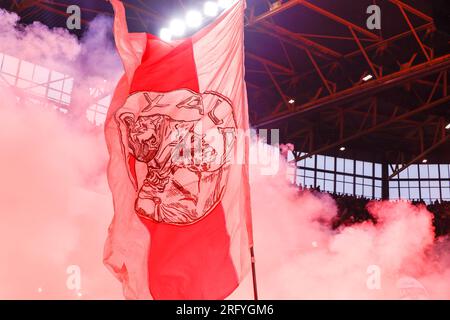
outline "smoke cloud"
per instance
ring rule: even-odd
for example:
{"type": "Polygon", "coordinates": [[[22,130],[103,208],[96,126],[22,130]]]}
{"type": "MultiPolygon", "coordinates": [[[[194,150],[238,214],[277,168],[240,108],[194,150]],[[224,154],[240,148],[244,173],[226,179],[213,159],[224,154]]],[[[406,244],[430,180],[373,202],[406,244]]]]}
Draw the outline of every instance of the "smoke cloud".
{"type": "MultiPolygon", "coordinates": [[[[111,20],[103,17],[97,18],[81,41],[62,29],[50,29],[38,23],[26,27],[18,25],[18,15],[0,10],[0,52],[71,75],[84,82],[74,84],[72,101],[75,117],[70,117],[52,108],[43,108],[11,86],[0,86],[0,194],[0,299],[123,299],[121,285],[102,264],[103,246],[113,213],[112,200],[106,181],[107,152],[101,128],[88,124],[85,118],[85,109],[93,102],[84,93],[90,88],[112,89],[123,70],[111,40],[111,20]]],[[[290,186],[285,177],[288,166],[284,162],[277,175],[261,175],[261,167],[252,166],[251,178],[257,274],[260,297],[266,299],[391,299],[414,297],[437,299],[450,299],[450,251],[448,238],[435,239],[431,214],[423,207],[417,207],[405,202],[371,202],[368,208],[379,223],[366,222],[333,230],[330,225],[337,212],[336,202],[328,195],[305,192],[300,195],[297,189],[290,186]]],[[[251,277],[249,277],[230,298],[252,299],[251,277]]],[[[254,142],[251,151],[255,153],[261,144],[254,142]]]]}

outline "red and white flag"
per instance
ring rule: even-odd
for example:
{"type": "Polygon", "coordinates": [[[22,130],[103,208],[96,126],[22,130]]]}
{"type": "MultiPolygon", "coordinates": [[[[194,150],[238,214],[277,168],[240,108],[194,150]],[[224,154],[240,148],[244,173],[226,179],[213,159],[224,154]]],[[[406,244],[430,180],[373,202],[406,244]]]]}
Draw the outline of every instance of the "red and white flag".
{"type": "Polygon", "coordinates": [[[115,212],[105,247],[105,263],[123,284],[125,297],[133,299],[223,299],[233,292],[250,269],[250,248],[252,244],[248,159],[248,137],[238,133],[247,132],[249,124],[247,99],[244,78],[244,19],[245,1],[239,0],[208,26],[189,38],[168,43],[150,34],[128,32],[123,4],[117,0],[111,0],[115,11],[114,32],[118,51],[126,71],[116,89],[105,123],[105,134],[110,156],[108,179],[113,196],[115,212]]]}

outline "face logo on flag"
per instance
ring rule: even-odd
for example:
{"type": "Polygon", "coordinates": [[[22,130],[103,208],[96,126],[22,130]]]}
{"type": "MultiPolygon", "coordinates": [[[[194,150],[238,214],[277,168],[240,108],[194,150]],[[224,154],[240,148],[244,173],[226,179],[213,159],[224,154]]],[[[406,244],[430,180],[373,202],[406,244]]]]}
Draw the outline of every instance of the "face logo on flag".
{"type": "Polygon", "coordinates": [[[210,213],[221,200],[227,183],[231,152],[234,148],[236,132],[236,124],[231,103],[227,98],[215,92],[207,92],[201,94],[185,89],[165,93],[151,92],[139,92],[131,95],[123,106],[115,115],[120,130],[123,149],[129,171],[129,175],[137,191],[135,206],[136,213],[140,216],[161,223],[180,225],[188,225],[196,222],[210,213]]]}

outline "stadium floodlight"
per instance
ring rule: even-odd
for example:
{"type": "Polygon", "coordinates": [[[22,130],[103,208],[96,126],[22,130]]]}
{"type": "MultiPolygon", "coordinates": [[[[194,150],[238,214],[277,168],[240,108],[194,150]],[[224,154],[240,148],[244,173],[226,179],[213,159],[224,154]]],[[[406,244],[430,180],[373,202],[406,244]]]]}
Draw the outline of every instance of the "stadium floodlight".
{"type": "Polygon", "coordinates": [[[217,16],[219,12],[219,8],[217,3],[212,1],[208,1],[204,3],[204,5],[203,10],[205,15],[209,17],[213,17],[217,16]]]}
{"type": "Polygon", "coordinates": [[[162,28],[159,35],[160,39],[166,42],[170,42],[172,39],[172,33],[170,29],[168,28],[162,28]]]}
{"type": "Polygon", "coordinates": [[[445,129],[450,130],[450,123],[448,123],[445,128],[445,129]]]}
{"type": "Polygon", "coordinates": [[[170,30],[172,35],[178,37],[180,37],[184,35],[186,29],[186,25],[185,24],[182,20],[178,19],[173,19],[170,23],[170,30]]]}
{"type": "Polygon", "coordinates": [[[191,10],[187,12],[186,17],[186,25],[190,28],[198,28],[202,23],[203,18],[201,13],[198,11],[195,10],[191,10]]]}
{"type": "Polygon", "coordinates": [[[294,104],[295,102],[295,100],[293,99],[291,99],[287,102],[290,104],[294,104]]]}
{"type": "Polygon", "coordinates": [[[341,151],[345,151],[346,149],[346,147],[340,147],[339,151],[340,150],[341,151]]]}
{"type": "Polygon", "coordinates": [[[361,79],[366,82],[372,79],[374,77],[370,74],[368,75],[366,75],[366,76],[361,79]]]}
{"type": "Polygon", "coordinates": [[[218,6],[222,9],[226,9],[230,8],[235,1],[236,0],[219,0],[218,2],[218,6]]]}
{"type": "Polygon", "coordinates": [[[427,159],[423,159],[422,162],[423,163],[427,163],[429,161],[427,159]]]}

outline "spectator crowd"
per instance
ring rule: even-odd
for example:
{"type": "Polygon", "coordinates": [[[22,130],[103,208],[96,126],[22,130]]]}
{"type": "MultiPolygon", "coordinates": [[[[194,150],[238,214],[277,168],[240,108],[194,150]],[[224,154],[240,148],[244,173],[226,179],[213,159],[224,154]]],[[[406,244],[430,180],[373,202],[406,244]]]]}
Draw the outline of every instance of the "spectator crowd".
{"type": "MultiPolygon", "coordinates": [[[[376,218],[371,215],[367,208],[367,204],[371,201],[379,201],[360,196],[346,195],[348,194],[328,193],[335,199],[338,209],[338,213],[333,222],[332,229],[336,229],[342,226],[346,226],[371,220],[373,223],[377,223],[376,218]]],[[[435,230],[436,237],[446,235],[450,235],[450,201],[435,201],[430,204],[426,204],[423,200],[414,200],[410,202],[417,206],[425,206],[429,212],[433,214],[433,223],[435,230]]],[[[311,187],[307,188],[300,186],[299,188],[300,192],[304,192],[306,190],[313,193],[322,192],[318,187],[315,188],[311,187]]]]}

